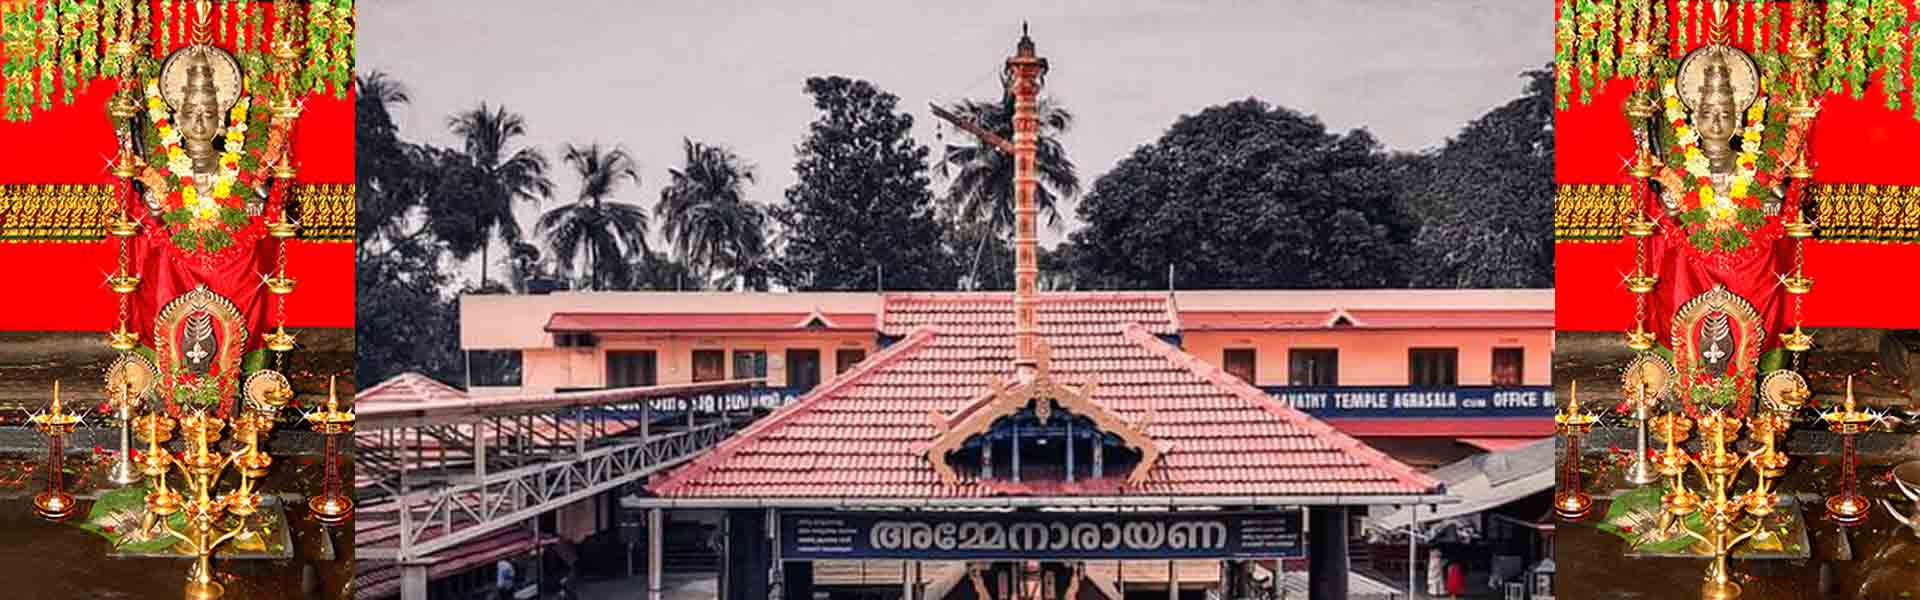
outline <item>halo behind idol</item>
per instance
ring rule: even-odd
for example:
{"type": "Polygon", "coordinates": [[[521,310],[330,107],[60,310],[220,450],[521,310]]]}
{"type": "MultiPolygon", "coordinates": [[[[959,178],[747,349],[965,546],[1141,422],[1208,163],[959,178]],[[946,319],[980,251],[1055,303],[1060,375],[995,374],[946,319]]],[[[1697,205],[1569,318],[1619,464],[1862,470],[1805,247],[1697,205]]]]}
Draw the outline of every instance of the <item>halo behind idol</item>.
{"type": "Polygon", "coordinates": [[[188,68],[195,58],[203,57],[211,68],[215,92],[219,107],[223,113],[231,109],[238,101],[242,92],[242,71],[239,62],[226,50],[207,44],[195,44],[177,50],[164,61],[160,69],[158,81],[162,99],[174,110],[179,110],[184,104],[189,77],[188,68]]]}
{"type": "Polygon", "coordinates": [[[1676,92],[1682,102],[1689,111],[1699,110],[1701,101],[1700,94],[1701,85],[1705,77],[1709,59],[1716,55],[1722,57],[1729,68],[1729,74],[1736,110],[1744,112],[1753,104],[1758,95],[1759,81],[1759,70],[1754,60],[1743,50],[1726,44],[1712,44],[1695,49],[1682,58],[1677,71],[1676,92]]]}

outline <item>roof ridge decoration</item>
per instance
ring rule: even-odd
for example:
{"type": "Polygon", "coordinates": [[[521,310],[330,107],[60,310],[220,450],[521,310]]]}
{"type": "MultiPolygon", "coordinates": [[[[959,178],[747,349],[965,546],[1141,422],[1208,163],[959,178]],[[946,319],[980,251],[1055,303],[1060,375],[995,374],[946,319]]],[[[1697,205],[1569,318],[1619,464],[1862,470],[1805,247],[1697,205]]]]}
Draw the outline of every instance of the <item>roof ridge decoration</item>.
{"type": "Polygon", "coordinates": [[[1114,435],[1141,454],[1141,458],[1127,477],[1127,485],[1141,484],[1165,451],[1145,431],[1146,423],[1131,423],[1093,399],[1097,385],[1090,377],[1076,389],[1053,378],[1050,369],[1050,345],[1043,342],[1036,345],[1036,367],[1031,380],[1009,386],[1004,378],[995,377],[990,384],[988,392],[949,416],[932,415],[937,433],[922,454],[947,485],[960,484],[959,475],[947,461],[947,455],[961,447],[969,439],[987,432],[997,419],[1018,413],[1032,403],[1037,418],[1044,422],[1051,416],[1053,404],[1090,420],[1103,431],[1114,435]]]}
{"type": "Polygon", "coordinates": [[[1340,327],[1343,320],[1346,327],[1361,327],[1365,325],[1356,318],[1344,307],[1334,307],[1329,313],[1325,327],[1330,329],[1340,327]]]}
{"type": "Polygon", "coordinates": [[[1277,400],[1242,380],[1160,339],[1138,323],[1128,323],[1123,328],[1123,336],[1144,348],[1175,363],[1219,388],[1253,404],[1299,427],[1333,447],[1365,461],[1372,466],[1395,476],[1399,483],[1428,490],[1438,490],[1442,485],[1440,481],[1373,448],[1326,423],[1277,400]]]}
{"type": "Polygon", "coordinates": [[[813,408],[813,404],[857,383],[922,346],[939,335],[932,327],[916,327],[905,338],[857,365],[851,370],[816,388],[792,403],[760,419],[751,425],[729,436],[719,444],[682,467],[653,476],[654,483],[648,486],[655,495],[664,495],[686,482],[702,475],[715,465],[729,459],[743,446],[756,440],[771,430],[784,425],[813,408]]]}
{"type": "Polygon", "coordinates": [[[807,315],[803,317],[795,324],[792,327],[796,329],[806,329],[816,320],[820,322],[826,329],[834,329],[838,326],[822,311],[820,307],[816,304],[807,315]]]}

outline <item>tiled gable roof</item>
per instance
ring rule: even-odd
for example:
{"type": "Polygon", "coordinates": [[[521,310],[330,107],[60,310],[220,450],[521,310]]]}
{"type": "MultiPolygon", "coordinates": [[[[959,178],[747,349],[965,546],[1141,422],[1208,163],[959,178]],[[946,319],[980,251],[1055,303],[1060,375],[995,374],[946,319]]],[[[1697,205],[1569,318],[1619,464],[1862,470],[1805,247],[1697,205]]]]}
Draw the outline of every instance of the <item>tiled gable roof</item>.
{"type": "Polygon", "coordinates": [[[468,396],[464,391],[417,372],[406,372],[389,378],[356,393],[353,401],[358,407],[383,404],[426,404],[465,400],[468,396]]]}
{"type": "MultiPolygon", "coordinates": [[[[965,479],[956,484],[945,484],[919,453],[938,432],[929,415],[951,415],[979,398],[993,377],[1010,377],[1013,358],[1011,295],[1003,294],[889,295],[881,322],[882,334],[905,337],[866,363],[752,426],[687,466],[655,479],[653,492],[667,497],[806,497],[929,498],[980,497],[1009,493],[1006,487],[965,479]]],[[[1114,486],[1117,495],[1168,496],[1347,496],[1432,493],[1438,482],[1285,405],[1156,337],[1175,332],[1174,318],[1163,293],[1043,294],[1038,304],[1040,337],[1052,348],[1051,373],[1064,384],[1098,382],[1092,399],[1129,422],[1147,422],[1146,433],[1168,452],[1139,485],[1114,486]]]]}

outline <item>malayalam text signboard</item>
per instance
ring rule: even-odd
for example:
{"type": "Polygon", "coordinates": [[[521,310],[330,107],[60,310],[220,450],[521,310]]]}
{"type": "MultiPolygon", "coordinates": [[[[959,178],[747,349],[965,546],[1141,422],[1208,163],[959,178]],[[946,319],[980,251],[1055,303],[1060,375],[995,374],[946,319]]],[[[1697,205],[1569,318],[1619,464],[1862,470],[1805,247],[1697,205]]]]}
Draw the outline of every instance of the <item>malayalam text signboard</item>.
{"type": "Polygon", "coordinates": [[[1489,417],[1545,417],[1553,414],[1555,407],[1551,386],[1472,386],[1450,387],[1362,386],[1277,386],[1263,388],[1266,393],[1318,418],[1458,418],[1489,417]]]}
{"type": "Polygon", "coordinates": [[[1298,557],[1304,555],[1302,517],[1299,510],[1282,511],[1111,513],[1045,512],[783,512],[779,515],[782,559],[789,560],[853,559],[988,560],[1155,558],[1217,559],[1298,557]]]}

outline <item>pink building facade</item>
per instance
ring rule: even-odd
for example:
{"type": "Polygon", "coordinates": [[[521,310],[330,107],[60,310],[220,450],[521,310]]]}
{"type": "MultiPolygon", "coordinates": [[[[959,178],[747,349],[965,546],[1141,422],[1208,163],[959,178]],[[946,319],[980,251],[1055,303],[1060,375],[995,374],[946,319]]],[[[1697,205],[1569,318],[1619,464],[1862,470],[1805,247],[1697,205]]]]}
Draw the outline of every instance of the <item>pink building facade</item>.
{"type": "MultiPolygon", "coordinates": [[[[1175,331],[1164,340],[1353,435],[1371,438],[1449,438],[1485,448],[1504,447],[1551,435],[1552,290],[1204,290],[1136,293],[1164,296],[1175,331]]],[[[919,298],[1006,298],[1007,293],[893,293],[563,292],[544,295],[476,295],[461,298],[461,343],[475,359],[519,366],[501,377],[467,382],[474,395],[526,393],[757,377],[796,396],[804,395],[903,337],[882,327],[889,306],[919,298]]],[[[1055,292],[1042,295],[1097,297],[1108,292],[1055,292]]]]}

